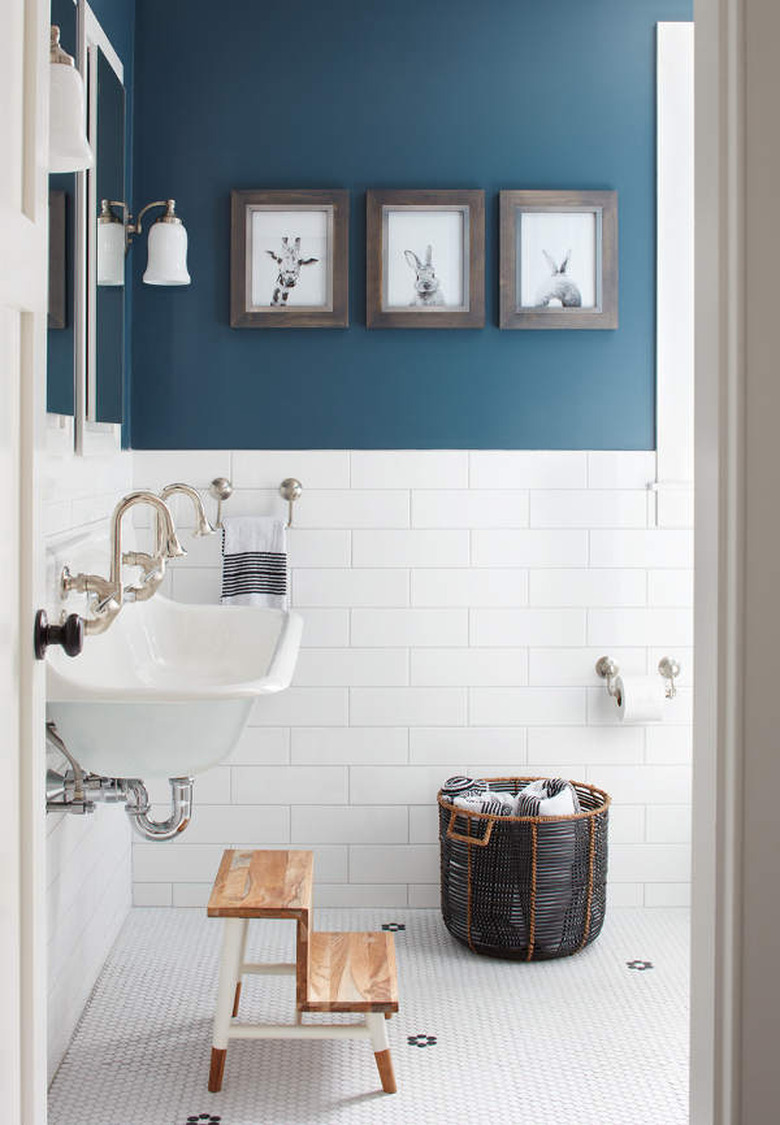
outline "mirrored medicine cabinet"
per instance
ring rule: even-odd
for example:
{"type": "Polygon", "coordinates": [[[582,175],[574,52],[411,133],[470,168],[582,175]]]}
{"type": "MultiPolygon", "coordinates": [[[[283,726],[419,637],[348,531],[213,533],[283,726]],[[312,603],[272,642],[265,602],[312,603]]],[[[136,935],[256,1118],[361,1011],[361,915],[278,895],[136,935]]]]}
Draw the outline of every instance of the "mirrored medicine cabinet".
{"type": "Polygon", "coordinates": [[[61,46],[73,57],[84,80],[86,94],[87,134],[94,156],[93,167],[83,172],[51,174],[50,179],[50,273],[47,366],[47,405],[50,443],[56,447],[75,447],[82,455],[120,449],[123,415],[126,318],[126,271],[123,258],[111,277],[98,276],[98,221],[102,199],[123,202],[126,198],[126,119],[123,63],[85,0],[51,0],[51,22],[60,27],[61,46]]]}

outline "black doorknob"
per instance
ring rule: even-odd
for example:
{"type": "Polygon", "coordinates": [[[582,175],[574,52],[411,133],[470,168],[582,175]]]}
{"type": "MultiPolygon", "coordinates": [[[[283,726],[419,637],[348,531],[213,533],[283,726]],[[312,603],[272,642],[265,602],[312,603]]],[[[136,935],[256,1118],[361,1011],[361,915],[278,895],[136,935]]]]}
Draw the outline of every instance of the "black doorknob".
{"type": "Polygon", "coordinates": [[[84,641],[84,620],[76,614],[70,614],[62,625],[50,625],[45,611],[41,609],[36,614],[34,630],[34,648],[36,659],[43,660],[49,645],[60,645],[68,656],[74,657],[82,653],[84,641]]]}

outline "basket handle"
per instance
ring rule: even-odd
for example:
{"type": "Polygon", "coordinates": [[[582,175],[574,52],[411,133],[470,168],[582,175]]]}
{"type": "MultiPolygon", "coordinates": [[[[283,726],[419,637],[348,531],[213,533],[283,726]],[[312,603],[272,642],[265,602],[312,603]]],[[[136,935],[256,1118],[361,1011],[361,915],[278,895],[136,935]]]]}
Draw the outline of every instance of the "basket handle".
{"type": "Polygon", "coordinates": [[[478,838],[461,834],[454,831],[454,825],[458,815],[457,810],[452,810],[446,834],[447,838],[459,841],[469,845],[484,847],[488,845],[491,837],[494,823],[494,819],[486,817],[488,820],[488,825],[482,838],[478,838]]]}

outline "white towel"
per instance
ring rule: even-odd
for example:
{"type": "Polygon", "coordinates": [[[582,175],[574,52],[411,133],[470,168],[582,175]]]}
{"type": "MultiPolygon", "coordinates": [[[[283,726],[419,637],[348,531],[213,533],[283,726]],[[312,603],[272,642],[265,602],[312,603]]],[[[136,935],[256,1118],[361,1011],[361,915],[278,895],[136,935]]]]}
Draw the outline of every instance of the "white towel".
{"type": "Polygon", "coordinates": [[[262,516],[226,517],[223,532],[223,569],[221,603],[227,605],[250,605],[286,609],[288,604],[288,588],[286,530],[285,524],[279,519],[262,516]]]}

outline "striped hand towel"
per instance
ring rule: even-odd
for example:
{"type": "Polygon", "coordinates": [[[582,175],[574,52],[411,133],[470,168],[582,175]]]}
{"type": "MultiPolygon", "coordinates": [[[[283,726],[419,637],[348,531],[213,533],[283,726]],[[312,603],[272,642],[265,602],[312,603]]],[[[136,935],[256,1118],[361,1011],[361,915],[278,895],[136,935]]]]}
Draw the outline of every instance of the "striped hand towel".
{"type": "Polygon", "coordinates": [[[287,609],[288,589],[286,527],[282,521],[273,517],[248,516],[225,518],[222,543],[223,565],[221,601],[223,605],[251,605],[287,609]]]}

